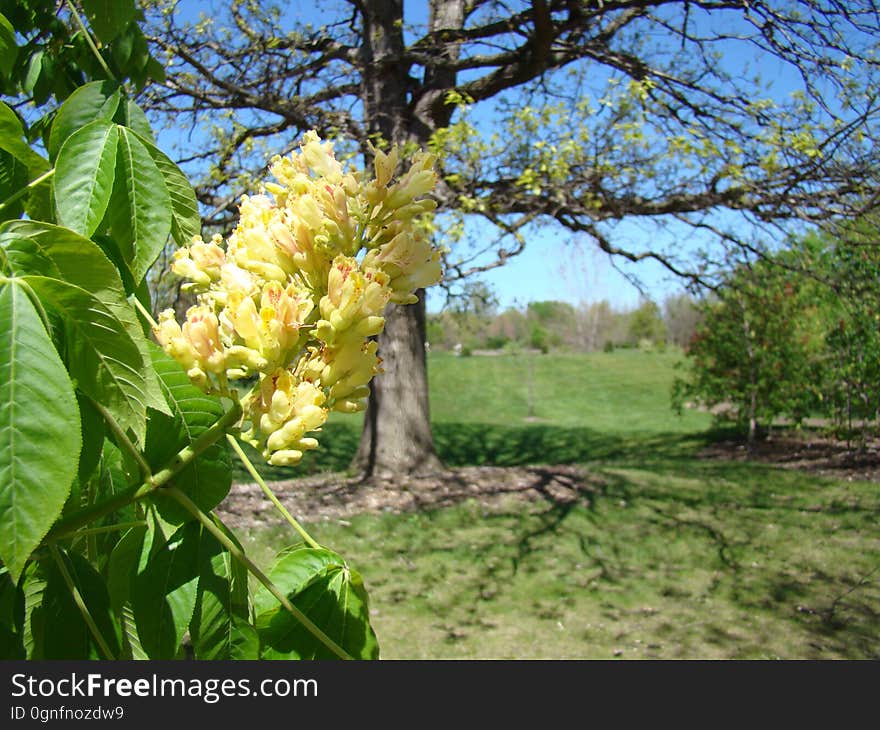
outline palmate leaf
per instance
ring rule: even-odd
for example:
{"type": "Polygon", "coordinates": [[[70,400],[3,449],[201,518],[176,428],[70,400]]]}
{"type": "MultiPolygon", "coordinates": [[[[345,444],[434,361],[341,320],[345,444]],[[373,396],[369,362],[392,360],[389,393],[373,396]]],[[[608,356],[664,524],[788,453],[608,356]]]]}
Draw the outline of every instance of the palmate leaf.
{"type": "MultiPolygon", "coordinates": [[[[271,570],[268,578],[285,593],[289,600],[339,646],[355,659],[378,659],[379,646],[369,621],[368,599],[360,575],[348,567],[340,556],[328,550],[302,547],[283,555],[271,570]]],[[[338,657],[315,637],[266,590],[262,588],[256,599],[257,618],[256,623],[262,646],[261,652],[264,659],[332,659],[338,657]]]]}
{"type": "Polygon", "coordinates": [[[0,557],[16,581],[27,559],[59,515],[71,488],[81,447],[80,420],[72,384],[35,308],[19,284],[0,284],[0,526],[0,557]]]}
{"type": "Polygon", "coordinates": [[[200,220],[194,190],[176,164],[155,146],[151,128],[145,114],[133,101],[123,99],[117,84],[109,82],[93,82],[77,90],[62,106],[52,127],[49,146],[50,157],[57,160],[54,190],[59,222],[88,237],[108,227],[136,287],[165,245],[170,233],[179,245],[186,245],[200,230],[200,220]]]}
{"type": "Polygon", "coordinates": [[[140,282],[167,242],[172,227],[172,207],[171,198],[162,174],[144,143],[132,130],[117,125],[118,145],[116,160],[115,181],[107,216],[111,232],[129,266],[136,284],[140,282]]]}
{"type": "Polygon", "coordinates": [[[55,167],[54,196],[59,223],[81,235],[90,236],[94,233],[103,219],[114,188],[118,141],[117,126],[108,120],[98,119],[75,131],[64,143],[59,151],[55,167]]]}
{"type": "Polygon", "coordinates": [[[196,195],[189,181],[177,165],[148,139],[139,133],[138,138],[149,153],[162,175],[170,197],[172,217],[171,235],[179,246],[185,246],[191,243],[193,237],[201,233],[201,222],[196,195]]]}
{"type": "MultiPolygon", "coordinates": [[[[145,540],[139,571],[132,581],[131,592],[131,602],[141,645],[151,659],[172,659],[177,655],[185,632],[192,618],[197,598],[199,549],[201,528],[197,523],[191,522],[179,528],[168,540],[155,550],[152,542],[145,540]]],[[[152,538],[156,539],[158,530],[152,529],[152,538]]]]}
{"type": "Polygon", "coordinates": [[[111,120],[116,113],[121,101],[120,86],[115,82],[109,80],[90,82],[76,89],[60,107],[51,127],[48,148],[50,159],[55,160],[64,142],[75,132],[90,123],[100,119],[111,120]]]}
{"type": "MultiPolygon", "coordinates": [[[[223,415],[224,411],[219,399],[207,395],[193,385],[178,363],[167,355],[158,346],[151,344],[149,350],[173,417],[151,412],[147,432],[145,455],[151,467],[157,469],[164,465],[180,450],[190,444],[223,415]]],[[[173,478],[173,484],[183,491],[204,512],[211,510],[225,498],[231,486],[231,461],[226,441],[221,438],[173,478]]],[[[173,524],[180,524],[190,519],[190,515],[176,502],[161,494],[161,490],[153,498],[163,518],[173,524]]]]}
{"type": "Polygon", "coordinates": [[[94,33],[103,44],[108,44],[116,38],[135,18],[137,12],[134,0],[82,0],[82,5],[94,33]]]}
{"type": "MultiPolygon", "coordinates": [[[[130,128],[99,118],[71,134],[58,153],[54,183],[54,193],[59,222],[80,235],[90,236],[107,226],[137,286],[167,242],[173,227],[181,237],[197,227],[197,209],[193,209],[194,193],[190,199],[191,188],[179,169],[146,139],[130,128]]],[[[142,132],[150,131],[142,124],[138,124],[142,132]]]]}
{"type": "Polygon", "coordinates": [[[13,221],[0,226],[0,245],[5,255],[7,273],[21,276],[29,274],[48,276],[66,281],[91,293],[120,321],[140,352],[141,361],[138,366],[144,380],[144,401],[148,407],[171,415],[152,365],[147,339],[130,303],[127,299],[119,273],[97,244],[64,228],[40,222],[28,221],[13,221]]]}
{"type": "Polygon", "coordinates": [[[144,111],[133,101],[129,99],[120,105],[113,118],[120,125],[128,128],[137,134],[141,140],[152,145],[155,144],[155,139],[148,119],[144,111]]]}
{"type": "MultiPolygon", "coordinates": [[[[196,659],[218,660],[225,659],[259,659],[259,638],[255,629],[249,622],[248,574],[244,566],[225,549],[214,536],[202,528],[199,555],[199,579],[196,605],[190,627],[190,632],[196,659]]],[[[234,536],[220,524],[221,529],[235,542],[234,536]]]]}
{"type": "Polygon", "coordinates": [[[94,401],[103,405],[123,429],[131,429],[138,441],[143,443],[146,429],[146,384],[141,353],[121,322],[91,293],[66,281],[42,276],[25,276],[19,278],[36,291],[44,305],[61,315],[65,329],[67,350],[65,359],[71,376],[76,379],[77,387],[94,401]]]}

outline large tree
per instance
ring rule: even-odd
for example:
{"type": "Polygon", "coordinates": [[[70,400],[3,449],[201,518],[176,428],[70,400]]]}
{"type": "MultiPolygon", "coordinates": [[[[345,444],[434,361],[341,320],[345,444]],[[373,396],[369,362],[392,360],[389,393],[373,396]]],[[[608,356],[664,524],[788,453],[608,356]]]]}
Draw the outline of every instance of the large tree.
{"type": "MultiPolygon", "coordinates": [[[[202,177],[197,187],[208,225],[224,226],[233,218],[238,194],[261,177],[266,151],[286,152],[308,128],[340,141],[339,150],[371,157],[371,144],[431,147],[439,153],[444,179],[438,191],[437,233],[454,242],[445,260],[448,282],[500,264],[521,251],[535,227],[549,221],[593,240],[605,252],[634,261],[653,258],[675,274],[711,282],[714,267],[762,253],[753,229],[854,214],[876,202],[877,40],[880,36],[879,6],[872,0],[815,0],[764,2],[760,0],[436,0],[404,6],[402,0],[340,0],[308,4],[244,0],[205,4],[202,18],[177,14],[177,3],[156,1],[147,35],[169,62],[166,79],[146,101],[155,116],[165,115],[178,130],[188,120],[197,134],[180,161],[202,177]],[[630,218],[652,220],[680,232],[690,227],[718,243],[695,252],[681,245],[660,246],[661,236],[626,242],[615,235],[615,223],[630,218]]],[[[424,346],[425,302],[391,312],[379,344],[386,374],[372,392],[357,462],[366,473],[420,471],[438,467],[430,432],[424,346]]]]}

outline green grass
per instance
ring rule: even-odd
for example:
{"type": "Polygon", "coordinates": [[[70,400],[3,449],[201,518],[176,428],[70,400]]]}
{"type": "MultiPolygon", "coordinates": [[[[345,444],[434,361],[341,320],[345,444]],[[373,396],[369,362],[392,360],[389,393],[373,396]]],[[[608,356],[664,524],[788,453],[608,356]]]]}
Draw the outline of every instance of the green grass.
{"type": "MultiPolygon", "coordinates": [[[[529,419],[525,356],[456,358],[432,354],[430,368],[435,429],[441,453],[448,463],[581,463],[589,475],[574,501],[554,499],[550,491],[534,502],[466,503],[440,510],[404,515],[361,515],[345,522],[322,522],[310,527],[318,540],[342,553],[363,575],[370,594],[373,619],[384,658],[880,658],[880,492],[876,484],[826,479],[754,463],[701,460],[695,454],[708,438],[706,414],[688,414],[680,420],[669,412],[668,396],[676,355],[617,352],[587,356],[549,355],[534,358],[535,421],[529,419]]],[[[295,540],[280,526],[241,535],[260,563],[267,564],[278,548],[295,540]]]]}
{"type": "MultiPolygon", "coordinates": [[[[640,438],[662,434],[697,434],[709,427],[711,419],[706,413],[686,412],[680,417],[670,409],[670,391],[676,363],[681,362],[681,352],[646,353],[635,350],[618,350],[613,353],[479,356],[457,357],[448,353],[432,353],[429,358],[430,399],[435,445],[443,461],[451,466],[486,464],[577,463],[624,448],[640,449],[640,438]]],[[[278,480],[325,471],[346,471],[356,451],[363,416],[334,414],[319,436],[320,450],[308,453],[296,469],[269,467],[255,451],[247,449],[256,467],[267,479],[278,480]]],[[[237,464],[236,479],[249,481],[246,471],[237,464]]]]}
{"type": "Polygon", "coordinates": [[[587,427],[602,433],[661,432],[687,432],[707,427],[709,420],[707,415],[689,412],[679,418],[670,411],[670,391],[675,364],[682,360],[681,352],[647,353],[636,350],[618,350],[610,353],[526,355],[505,355],[481,357],[458,357],[445,353],[432,354],[429,361],[432,419],[435,423],[513,425],[542,423],[558,427],[587,427]]]}

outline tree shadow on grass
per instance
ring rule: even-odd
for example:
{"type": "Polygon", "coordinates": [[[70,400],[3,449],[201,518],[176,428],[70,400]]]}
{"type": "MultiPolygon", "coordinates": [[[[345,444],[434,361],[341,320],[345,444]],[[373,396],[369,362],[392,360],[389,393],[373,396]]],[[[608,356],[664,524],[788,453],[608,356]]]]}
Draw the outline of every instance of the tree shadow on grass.
{"type": "MultiPolygon", "coordinates": [[[[518,466],[538,464],[570,464],[623,459],[634,464],[658,458],[678,458],[692,455],[696,449],[722,436],[711,432],[695,434],[667,433],[645,433],[623,434],[604,433],[588,428],[568,428],[537,424],[518,426],[465,423],[440,423],[433,426],[435,447],[442,461],[449,467],[485,465],[500,466],[518,466]]],[[[348,470],[357,449],[360,434],[358,429],[346,424],[326,424],[319,436],[320,446],[316,451],[306,453],[296,468],[272,467],[250,446],[244,447],[254,465],[264,478],[273,482],[323,472],[344,472],[348,470]]],[[[235,481],[252,481],[244,467],[236,463],[234,477],[235,481]]]]}
{"type": "Polygon", "coordinates": [[[444,423],[433,426],[436,448],[442,460],[449,466],[481,465],[512,466],[539,464],[568,464],[625,459],[631,461],[661,456],[667,458],[692,454],[696,448],[714,437],[710,434],[649,433],[617,434],[597,431],[586,427],[568,428],[545,425],[507,426],[465,423],[444,423]]]}
{"type": "MultiPolygon", "coordinates": [[[[844,511],[839,505],[824,512],[821,503],[805,509],[817,495],[798,475],[780,474],[783,480],[769,481],[770,468],[754,465],[777,500],[758,497],[749,480],[740,479],[748,465],[736,464],[736,473],[723,475],[724,463],[712,465],[723,485],[693,484],[705,475],[681,477],[666,460],[667,477],[647,469],[588,469],[580,479],[563,479],[550,467],[528,467],[538,478],[531,503],[461,514],[461,533],[450,525],[448,513],[438,506],[421,511],[429,524],[437,520],[437,533],[464,534],[470,570],[456,578],[437,614],[479,623],[498,622],[494,607],[516,595],[524,597],[523,608],[539,617],[561,615],[565,606],[580,606],[579,611],[607,616],[621,632],[649,632],[653,621],[676,627],[667,640],[698,653],[707,645],[731,659],[770,655],[794,658],[880,658],[880,571],[870,572],[878,553],[851,554],[846,545],[871,546],[865,532],[875,523],[879,504],[844,511]],[[658,619],[639,615],[644,606],[658,606],[658,619]],[[822,544],[829,533],[841,542],[822,544]]],[[[405,553],[417,564],[430,565],[435,549],[427,531],[405,553]]]]}

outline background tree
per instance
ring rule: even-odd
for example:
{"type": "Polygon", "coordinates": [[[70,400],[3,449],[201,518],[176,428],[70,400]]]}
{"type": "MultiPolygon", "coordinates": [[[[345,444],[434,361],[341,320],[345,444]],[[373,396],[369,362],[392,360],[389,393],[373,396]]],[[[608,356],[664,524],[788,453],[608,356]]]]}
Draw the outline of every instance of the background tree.
{"type": "Polygon", "coordinates": [[[629,335],[636,344],[645,341],[655,343],[665,342],[666,336],[666,327],[661,315],[660,309],[656,303],[650,300],[645,300],[631,313],[629,324],[629,335]]]}
{"type": "MultiPolygon", "coordinates": [[[[445,180],[439,192],[438,235],[455,242],[445,264],[449,281],[500,265],[521,251],[537,226],[548,221],[592,238],[603,251],[634,261],[654,258],[673,273],[709,283],[735,259],[762,253],[750,228],[854,214],[875,202],[878,6],[873,0],[844,3],[627,0],[594,3],[575,0],[436,0],[404,10],[403,0],[344,0],[316,3],[315,11],[296,16],[293,5],[237,0],[211,7],[210,16],[190,20],[175,13],[176,3],[156,1],[150,41],[168,60],[167,77],[147,101],[153,113],[178,129],[187,117],[199,132],[181,153],[181,163],[202,174],[198,191],[210,225],[229,225],[239,190],[262,165],[262,146],[284,153],[306,129],[347,140],[352,153],[371,157],[371,142],[432,147],[442,158],[445,180]],[[714,235],[718,248],[695,253],[677,241],[667,249],[649,236],[643,246],[617,238],[614,223],[625,218],[641,218],[714,235]],[[769,92],[759,70],[765,63],[782,82],[769,92]]],[[[423,306],[393,310],[379,345],[387,373],[372,394],[357,464],[367,473],[437,469],[430,431],[425,358],[425,311],[423,306]]]]}
{"type": "Polygon", "coordinates": [[[789,262],[793,256],[780,254],[777,261],[763,260],[735,268],[727,281],[701,308],[703,317],[688,347],[690,374],[688,379],[675,382],[674,401],[680,406],[688,399],[707,408],[721,407],[718,414],[723,418],[732,418],[746,430],[749,444],[765,432],[776,417],[785,416],[798,423],[816,411],[822,399],[822,366],[825,350],[825,329],[821,324],[822,312],[820,285],[804,277],[789,262]]]}
{"type": "Polygon", "coordinates": [[[876,219],[868,218],[840,227],[828,234],[809,237],[806,242],[810,244],[817,262],[815,268],[821,272],[828,286],[824,300],[827,348],[823,384],[823,412],[834,421],[838,433],[850,438],[857,435],[861,444],[876,427],[880,413],[880,283],[880,252],[876,219]]]}
{"type": "Polygon", "coordinates": [[[682,293],[666,297],[663,304],[663,317],[669,339],[671,343],[683,348],[689,344],[694,334],[701,318],[701,314],[696,301],[688,294],[682,293]]]}

